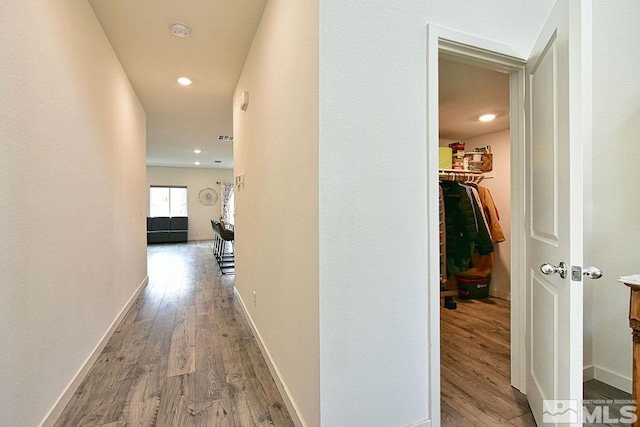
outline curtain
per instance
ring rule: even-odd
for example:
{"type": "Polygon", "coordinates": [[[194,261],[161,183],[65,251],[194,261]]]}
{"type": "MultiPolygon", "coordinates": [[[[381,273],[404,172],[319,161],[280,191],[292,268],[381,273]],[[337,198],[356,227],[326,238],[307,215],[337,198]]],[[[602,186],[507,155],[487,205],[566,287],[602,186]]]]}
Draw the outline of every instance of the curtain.
{"type": "Polygon", "coordinates": [[[234,224],[233,211],[233,197],[234,187],[233,183],[221,182],[218,184],[220,185],[221,203],[220,202],[221,210],[221,220],[226,224],[234,224]]]}

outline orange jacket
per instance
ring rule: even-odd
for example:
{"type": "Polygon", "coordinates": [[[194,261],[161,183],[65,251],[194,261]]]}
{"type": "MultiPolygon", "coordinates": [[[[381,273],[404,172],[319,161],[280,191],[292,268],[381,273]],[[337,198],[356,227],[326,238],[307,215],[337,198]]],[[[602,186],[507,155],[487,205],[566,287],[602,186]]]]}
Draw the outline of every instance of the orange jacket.
{"type": "Polygon", "coordinates": [[[489,190],[485,187],[478,185],[477,188],[481,201],[492,238],[493,243],[497,243],[505,241],[505,237],[499,222],[499,215],[491,194],[489,190]]]}

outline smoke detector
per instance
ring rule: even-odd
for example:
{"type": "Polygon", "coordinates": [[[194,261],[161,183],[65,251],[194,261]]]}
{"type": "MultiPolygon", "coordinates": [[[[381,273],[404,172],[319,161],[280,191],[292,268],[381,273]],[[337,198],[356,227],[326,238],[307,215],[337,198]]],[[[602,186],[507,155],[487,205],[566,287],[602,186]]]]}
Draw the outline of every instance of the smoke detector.
{"type": "Polygon", "coordinates": [[[171,24],[172,33],[176,36],[182,38],[187,37],[190,33],[190,29],[186,24],[179,22],[175,22],[171,24]]]}

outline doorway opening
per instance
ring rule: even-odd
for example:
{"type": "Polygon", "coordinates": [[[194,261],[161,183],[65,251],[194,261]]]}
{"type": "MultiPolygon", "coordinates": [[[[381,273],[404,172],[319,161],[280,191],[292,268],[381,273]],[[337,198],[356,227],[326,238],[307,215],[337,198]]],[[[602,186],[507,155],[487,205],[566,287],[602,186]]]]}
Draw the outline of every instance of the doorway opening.
{"type": "MultiPolygon", "coordinates": [[[[524,282],[512,279],[511,265],[512,158],[511,147],[513,137],[519,134],[511,132],[512,111],[510,103],[511,70],[448,51],[445,46],[438,54],[440,208],[443,218],[441,225],[441,279],[443,300],[440,305],[440,332],[441,408],[442,420],[454,424],[496,424],[518,422],[524,425],[535,425],[526,396],[512,387],[512,356],[521,357],[511,352],[512,324],[512,287],[524,286],[524,282]],[[479,118],[489,113],[495,117],[485,122],[479,118]]],[[[515,289],[515,296],[522,293],[520,289],[515,289]]]]}
{"type": "MultiPolygon", "coordinates": [[[[511,215],[510,226],[510,270],[507,281],[500,281],[503,289],[509,284],[506,297],[510,298],[506,311],[510,311],[503,332],[509,334],[507,355],[508,374],[502,374],[501,388],[507,392],[526,391],[525,331],[526,323],[525,273],[524,220],[524,76],[525,63],[523,53],[487,40],[429,24],[427,32],[427,55],[429,64],[439,64],[441,58],[460,64],[466,64],[508,75],[508,109],[505,113],[509,121],[508,129],[496,130],[492,133],[505,132],[508,136],[508,178],[510,205],[505,208],[511,215]]],[[[428,235],[429,253],[439,255],[439,182],[436,178],[436,171],[439,167],[439,149],[440,135],[438,95],[439,83],[438,66],[428,66],[427,89],[429,94],[427,106],[427,121],[429,176],[427,187],[429,192],[428,235]]],[[[446,392],[441,385],[441,372],[450,368],[440,362],[445,356],[441,357],[441,307],[444,302],[440,292],[440,257],[429,256],[429,296],[430,317],[429,330],[433,350],[431,362],[430,390],[438,397],[446,392]]],[[[435,415],[435,425],[439,425],[439,414],[446,423],[447,414],[443,410],[440,399],[430,399],[430,412],[435,415]]],[[[471,395],[458,392],[458,397],[467,407],[480,406],[471,395]]],[[[482,364],[476,364],[474,375],[483,376],[486,370],[482,364]]],[[[490,425],[495,424],[497,419],[485,420],[490,425]]],[[[469,338],[478,341],[477,336],[467,334],[469,338]]],[[[498,182],[495,177],[485,181],[498,182]]],[[[473,424],[483,424],[477,418],[473,424]]],[[[467,382],[467,387],[474,387],[473,383],[467,382]]],[[[470,418],[478,416],[467,413],[470,418]]],[[[453,346],[460,344],[453,340],[453,346]]]]}
{"type": "MultiPolygon", "coordinates": [[[[525,337],[532,333],[532,325],[543,325],[548,316],[542,316],[539,310],[529,310],[527,302],[527,282],[538,270],[540,263],[527,260],[527,238],[530,234],[524,220],[531,212],[525,210],[525,196],[531,189],[533,179],[531,175],[525,188],[525,175],[531,164],[525,165],[525,149],[539,148],[531,134],[527,142],[530,146],[525,148],[525,78],[531,86],[531,78],[536,72],[539,56],[533,55],[529,65],[517,57],[524,57],[504,46],[498,46],[486,40],[429,25],[428,38],[428,60],[431,65],[447,60],[505,73],[509,76],[510,152],[511,237],[510,264],[510,375],[506,375],[503,364],[501,378],[510,378],[511,394],[518,400],[521,396],[517,392],[528,393],[526,398],[539,417],[543,417],[543,410],[535,396],[540,385],[532,374],[534,344],[525,345],[525,337]]],[[[496,411],[508,410],[502,402],[487,404],[487,390],[497,384],[490,371],[491,356],[472,354],[458,354],[463,350],[460,343],[452,339],[452,352],[439,344],[446,339],[440,329],[448,314],[440,307],[443,303],[435,286],[430,286],[430,335],[435,348],[432,361],[430,389],[442,395],[443,399],[431,399],[432,414],[440,414],[445,424],[455,424],[456,418],[464,417],[462,424],[496,424],[501,418],[495,418],[496,411]],[[475,364],[470,373],[460,374],[460,366],[450,365],[460,362],[462,358],[475,364]],[[446,398],[457,399],[458,406],[447,403],[446,398]],[[469,413],[469,407],[481,408],[480,413],[469,413]],[[461,385],[457,389],[449,387],[448,381],[461,385]],[[452,373],[458,377],[451,380],[444,376],[452,373]],[[477,377],[485,380],[484,384],[473,382],[477,377]],[[486,363],[474,363],[476,359],[486,363]],[[453,357],[444,353],[454,353],[453,357]]],[[[431,195],[439,194],[434,172],[438,164],[438,152],[440,127],[438,97],[431,96],[428,100],[428,118],[427,122],[429,167],[428,189],[431,195]]],[[[573,384],[575,379],[581,380],[579,385],[573,388],[568,395],[591,399],[598,395],[625,396],[621,392],[603,383],[583,377],[575,370],[582,371],[580,362],[573,364],[567,375],[562,376],[554,374],[556,379],[573,384]],[[583,384],[582,379],[590,380],[583,384]]],[[[438,212],[437,197],[429,197],[429,250],[431,254],[438,253],[438,212]]],[[[439,79],[446,78],[444,71],[437,72],[439,67],[428,67],[428,93],[435,94],[439,93],[439,79]]],[[[430,283],[438,283],[439,266],[437,257],[431,255],[429,259],[430,283]]],[[[529,123],[534,129],[536,116],[530,111],[535,107],[545,112],[549,107],[545,105],[529,105],[529,123]]],[[[535,425],[530,412],[513,421],[526,425],[535,425]]],[[[467,333],[465,338],[478,343],[481,333],[467,333]]],[[[490,349],[486,332],[480,328],[486,341],[479,342],[482,349],[490,349]]],[[[509,380],[500,382],[499,387],[509,387],[509,380]]],[[[530,151],[529,158],[536,154],[543,160],[544,156],[530,151]]],[[[583,100],[573,104],[583,106],[583,100]]],[[[596,408],[588,408],[591,414],[596,408]]],[[[484,315],[482,321],[490,316],[484,315]]],[[[440,420],[434,420],[436,426],[440,420]]],[[[555,40],[552,36],[549,43],[555,40]]]]}

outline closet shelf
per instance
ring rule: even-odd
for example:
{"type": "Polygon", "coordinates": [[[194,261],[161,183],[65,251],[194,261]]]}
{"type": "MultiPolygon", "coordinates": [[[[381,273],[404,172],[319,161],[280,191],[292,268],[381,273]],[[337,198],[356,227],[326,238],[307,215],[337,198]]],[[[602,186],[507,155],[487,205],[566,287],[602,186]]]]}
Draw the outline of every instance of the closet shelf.
{"type": "Polygon", "coordinates": [[[481,174],[484,172],[480,171],[473,170],[457,169],[439,169],[440,174],[441,173],[460,173],[477,174],[481,174]]]}

